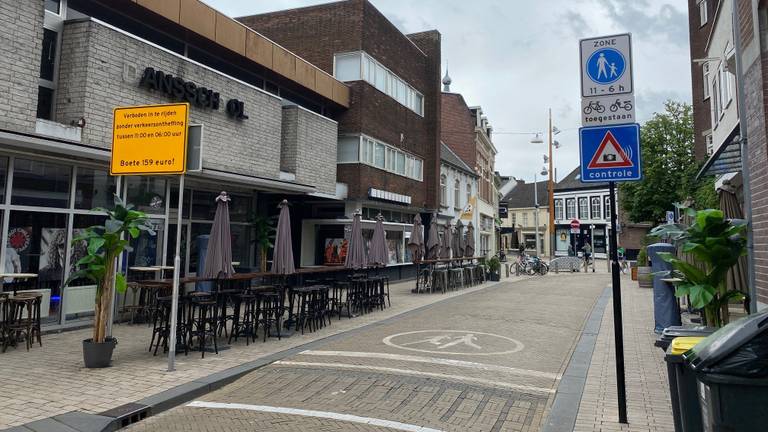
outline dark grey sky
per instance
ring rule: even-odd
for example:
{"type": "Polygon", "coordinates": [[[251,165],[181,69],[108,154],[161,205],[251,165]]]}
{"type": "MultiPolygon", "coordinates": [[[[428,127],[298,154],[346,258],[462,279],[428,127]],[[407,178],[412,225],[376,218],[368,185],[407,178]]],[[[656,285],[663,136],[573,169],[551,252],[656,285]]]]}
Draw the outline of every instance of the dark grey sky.
{"type": "MultiPolygon", "coordinates": [[[[564,131],[556,138],[563,145],[554,155],[559,179],[578,165],[578,136],[580,99],[578,45],[579,38],[627,32],[632,32],[637,115],[641,123],[663,107],[663,102],[668,99],[690,102],[690,61],[688,44],[687,1],[677,0],[371,0],[375,6],[406,34],[435,28],[441,32],[443,40],[443,68],[447,66],[453,80],[452,91],[462,93],[470,105],[482,105],[497,133],[494,142],[499,152],[496,159],[496,169],[503,174],[532,180],[534,173],[541,170],[546,145],[529,144],[531,136],[503,134],[507,132],[544,131],[547,126],[547,109],[551,107],[555,125],[564,131]]],[[[206,0],[208,4],[232,17],[328,2],[321,0],[276,0],[270,1],[206,0]]]]}

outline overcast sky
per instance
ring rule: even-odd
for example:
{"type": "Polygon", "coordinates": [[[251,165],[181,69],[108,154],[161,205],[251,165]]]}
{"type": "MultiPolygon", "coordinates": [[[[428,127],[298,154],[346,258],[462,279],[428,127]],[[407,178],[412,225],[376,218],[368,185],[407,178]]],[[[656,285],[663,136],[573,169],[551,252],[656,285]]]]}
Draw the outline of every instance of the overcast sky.
{"type": "MultiPolygon", "coordinates": [[[[547,108],[552,108],[554,125],[564,131],[555,138],[563,145],[554,155],[559,179],[578,165],[578,137],[580,98],[578,43],[580,38],[629,32],[633,35],[634,77],[638,120],[642,123],[654,113],[663,110],[663,102],[668,99],[690,102],[690,63],[687,20],[687,2],[678,0],[373,0],[373,4],[405,34],[437,28],[442,34],[443,69],[447,66],[453,81],[451,91],[462,93],[469,105],[481,105],[495,129],[494,143],[499,152],[496,159],[496,169],[502,174],[532,180],[535,172],[541,171],[546,145],[529,144],[532,136],[507,134],[503,132],[545,131],[547,127],[547,108]]],[[[274,0],[270,1],[206,0],[210,5],[232,17],[328,2],[320,0],[274,0]]]]}

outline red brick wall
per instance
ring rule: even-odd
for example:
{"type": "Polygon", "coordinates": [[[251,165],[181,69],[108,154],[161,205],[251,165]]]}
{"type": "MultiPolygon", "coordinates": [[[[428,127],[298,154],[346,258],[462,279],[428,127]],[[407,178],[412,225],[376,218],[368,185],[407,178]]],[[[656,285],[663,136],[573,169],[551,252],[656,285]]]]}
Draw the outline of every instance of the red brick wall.
{"type": "MultiPolygon", "coordinates": [[[[692,88],[692,102],[694,121],[694,152],[697,162],[707,159],[705,138],[703,132],[711,129],[711,110],[709,100],[704,100],[702,64],[691,62],[692,88]]],[[[700,59],[706,57],[706,44],[719,0],[708,0],[708,21],[704,26],[700,26],[700,20],[698,4],[699,0],[688,0],[689,12],[689,34],[691,59],[700,59]]]]}
{"type": "Polygon", "coordinates": [[[367,83],[361,81],[351,83],[351,108],[338,117],[340,134],[363,133],[421,157],[424,161],[424,183],[417,182],[373,168],[354,165],[338,166],[338,181],[349,184],[350,198],[366,198],[368,185],[386,184],[391,186],[382,189],[411,196],[414,207],[437,208],[438,197],[440,117],[440,34],[435,31],[404,35],[366,0],[349,0],[341,2],[239,18],[241,22],[266,36],[329,73],[333,73],[333,58],[335,53],[364,50],[424,95],[424,117],[420,116],[367,83]]]}
{"type": "Polygon", "coordinates": [[[461,94],[451,93],[442,93],[441,131],[442,141],[453,151],[468,165],[473,169],[477,164],[477,153],[475,139],[475,120],[461,94]]]}
{"type": "Polygon", "coordinates": [[[739,21],[739,34],[741,42],[741,48],[744,49],[749,46],[754,38],[754,29],[752,11],[752,0],[737,0],[736,7],[736,12],[738,13],[739,21]]]}

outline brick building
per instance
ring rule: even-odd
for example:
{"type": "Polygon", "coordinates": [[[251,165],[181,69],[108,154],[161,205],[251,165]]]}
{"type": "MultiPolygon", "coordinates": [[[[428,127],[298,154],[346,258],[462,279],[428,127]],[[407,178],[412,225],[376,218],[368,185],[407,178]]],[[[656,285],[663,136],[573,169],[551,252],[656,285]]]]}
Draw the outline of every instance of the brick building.
{"type": "Polygon", "coordinates": [[[713,152],[712,143],[710,96],[710,90],[707,83],[710,72],[710,62],[700,61],[706,57],[707,41],[715,20],[715,16],[720,0],[688,0],[689,39],[691,63],[692,91],[692,103],[694,122],[694,153],[697,161],[703,161],[713,152]]]}
{"type": "Polygon", "coordinates": [[[497,252],[499,239],[496,224],[496,219],[498,215],[499,199],[494,165],[497,151],[492,142],[492,128],[481,107],[477,106],[469,106],[461,94],[450,92],[451,79],[446,72],[442,96],[441,119],[441,131],[443,142],[478,175],[478,189],[475,209],[478,213],[479,225],[477,229],[480,245],[479,252],[483,255],[492,255],[497,252]]]}
{"type": "MultiPolygon", "coordinates": [[[[90,209],[111,206],[114,192],[149,215],[158,235],[136,238],[122,268],[172,264],[177,230],[182,233],[182,275],[197,274],[203,235],[209,233],[215,211],[215,198],[222,189],[230,193],[234,261],[240,261],[240,271],[253,269],[258,261],[252,242],[253,231],[249,221],[253,215],[276,213],[275,203],[284,197],[294,202],[332,202],[336,194],[337,119],[350,105],[350,87],[256,32],[196,0],[166,1],[46,0],[0,3],[0,36],[4,49],[0,62],[0,91],[6,96],[0,110],[0,257],[5,273],[32,273],[38,276],[30,281],[12,277],[4,279],[4,289],[27,289],[43,294],[42,318],[47,327],[79,326],[92,315],[95,287],[83,279],[63,287],[78,258],[78,247],[70,241],[81,229],[102,222],[104,214],[90,209]],[[189,101],[189,155],[180,227],[177,222],[179,178],[175,176],[111,177],[108,172],[114,107],[189,101]],[[150,83],[156,79],[177,84],[186,92],[177,93],[150,83]],[[235,101],[245,109],[238,113],[226,107],[235,101]],[[205,93],[206,103],[196,96],[205,93]]],[[[296,255],[301,243],[300,232],[294,232],[296,255]]],[[[293,211],[300,225],[304,205],[293,211]]]]}

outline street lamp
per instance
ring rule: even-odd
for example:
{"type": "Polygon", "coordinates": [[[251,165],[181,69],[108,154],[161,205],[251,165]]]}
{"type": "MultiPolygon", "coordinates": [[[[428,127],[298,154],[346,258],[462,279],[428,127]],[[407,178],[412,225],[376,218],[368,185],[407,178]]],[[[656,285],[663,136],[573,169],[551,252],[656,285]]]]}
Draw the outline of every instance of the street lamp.
{"type": "MultiPolygon", "coordinates": [[[[542,175],[548,175],[548,205],[549,221],[550,243],[550,258],[554,257],[555,241],[554,212],[554,182],[553,177],[554,173],[553,162],[553,148],[560,148],[560,142],[553,140],[553,136],[558,134],[562,131],[552,124],[552,113],[550,108],[548,112],[548,156],[544,156],[544,161],[549,164],[548,169],[546,167],[541,171],[542,175]]],[[[538,133],[530,142],[534,144],[539,144],[543,142],[538,133]]]]}

